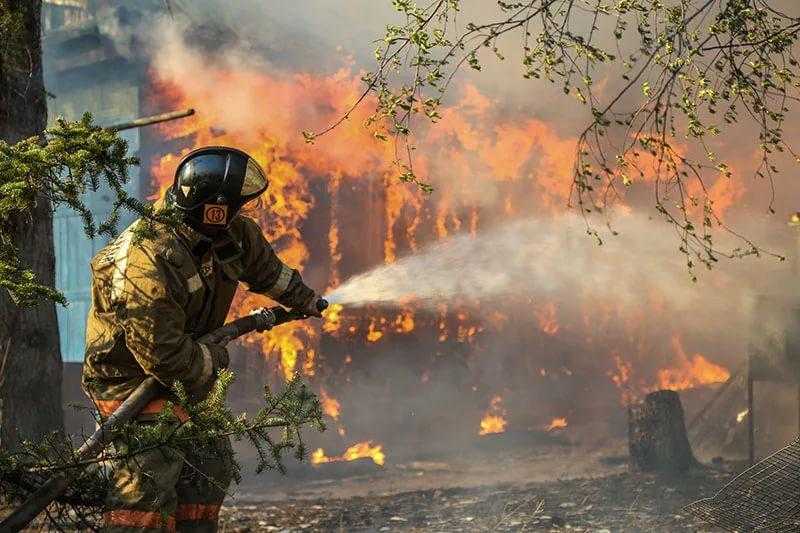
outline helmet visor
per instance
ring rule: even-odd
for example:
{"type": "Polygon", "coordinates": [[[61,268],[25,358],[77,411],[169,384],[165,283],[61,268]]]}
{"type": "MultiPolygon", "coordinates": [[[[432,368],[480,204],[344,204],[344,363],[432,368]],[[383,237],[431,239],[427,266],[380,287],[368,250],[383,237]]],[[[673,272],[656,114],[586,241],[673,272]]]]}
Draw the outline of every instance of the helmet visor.
{"type": "Polygon", "coordinates": [[[175,191],[179,205],[186,209],[192,209],[207,201],[218,189],[217,181],[219,176],[225,176],[227,169],[227,159],[225,155],[213,153],[197,156],[185,162],[178,171],[178,177],[175,191]]]}
{"type": "Polygon", "coordinates": [[[246,201],[250,200],[258,196],[266,190],[268,183],[266,176],[259,165],[252,159],[248,159],[245,175],[242,185],[241,194],[242,199],[246,201]]]}

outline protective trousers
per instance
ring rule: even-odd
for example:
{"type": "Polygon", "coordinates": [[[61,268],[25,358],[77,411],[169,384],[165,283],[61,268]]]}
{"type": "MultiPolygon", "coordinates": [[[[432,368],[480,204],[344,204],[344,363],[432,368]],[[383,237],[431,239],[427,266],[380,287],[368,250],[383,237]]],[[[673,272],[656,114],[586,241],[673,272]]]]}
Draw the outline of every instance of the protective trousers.
{"type": "MultiPolygon", "coordinates": [[[[185,449],[161,448],[148,451],[115,461],[112,486],[106,501],[104,520],[105,524],[104,531],[116,533],[189,531],[203,533],[217,531],[218,513],[228,487],[233,477],[234,466],[229,438],[225,437],[201,446],[194,445],[185,449]]],[[[115,448],[118,456],[124,456],[129,447],[123,442],[115,442],[115,448]]]]}

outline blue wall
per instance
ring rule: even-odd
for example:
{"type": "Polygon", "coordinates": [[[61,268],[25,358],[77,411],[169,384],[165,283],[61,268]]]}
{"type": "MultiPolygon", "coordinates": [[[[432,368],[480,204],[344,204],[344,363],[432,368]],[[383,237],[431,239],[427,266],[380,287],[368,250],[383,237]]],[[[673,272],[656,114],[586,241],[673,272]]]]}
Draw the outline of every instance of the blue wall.
{"type": "MultiPolygon", "coordinates": [[[[101,237],[90,239],[84,234],[82,221],[76,213],[66,207],[58,207],[54,215],[54,238],[56,262],[56,285],[65,295],[69,302],[69,306],[57,308],[59,324],[62,359],[68,362],[82,362],[84,357],[86,316],[90,306],[90,284],[91,280],[89,261],[97,251],[107,244],[109,238],[101,237]]],[[[56,98],[49,102],[49,114],[52,121],[59,115],[71,120],[79,118],[86,111],[91,112],[98,124],[109,125],[140,117],[139,92],[135,80],[129,79],[100,80],[78,87],[69,87],[56,94],[56,98]]],[[[110,210],[114,194],[106,188],[87,195],[85,201],[99,221],[103,220],[110,210]]],[[[138,129],[124,131],[119,134],[129,143],[129,154],[136,156],[139,151],[140,135],[138,129]]],[[[130,171],[130,180],[125,188],[130,193],[140,198],[141,184],[140,168],[134,166],[130,171]]],[[[118,228],[119,232],[131,223],[134,217],[125,212],[118,228]]]]}
{"type": "MultiPolygon", "coordinates": [[[[65,362],[83,362],[85,342],[85,325],[87,313],[91,304],[90,291],[91,278],[89,260],[110,240],[101,236],[91,240],[84,234],[82,219],[73,211],[63,207],[57,209],[54,216],[54,237],[56,257],[56,285],[65,295],[69,302],[69,306],[57,308],[59,324],[62,357],[65,362]]],[[[104,219],[110,211],[112,194],[108,189],[91,194],[86,201],[99,221],[104,219]]],[[[129,130],[121,135],[128,141],[131,153],[137,153],[139,137],[137,130],[129,130]]],[[[126,188],[132,194],[138,194],[139,176],[139,168],[132,168],[130,174],[131,179],[126,188]]],[[[133,217],[127,213],[122,218],[119,229],[120,231],[132,222],[133,217]]]]}

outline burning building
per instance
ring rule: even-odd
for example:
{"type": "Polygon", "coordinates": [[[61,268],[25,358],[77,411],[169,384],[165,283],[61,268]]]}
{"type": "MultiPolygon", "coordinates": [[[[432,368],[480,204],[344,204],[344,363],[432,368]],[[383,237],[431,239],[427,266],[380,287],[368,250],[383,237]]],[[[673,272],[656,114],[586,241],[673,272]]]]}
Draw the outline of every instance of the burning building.
{"type": "MultiPolygon", "coordinates": [[[[690,283],[673,247],[641,210],[649,183],[638,184],[616,214],[624,236],[600,249],[581,237],[584,227],[568,214],[575,146],[575,136],[533,104],[506,103],[501,92],[467,80],[455,88],[438,124],[420,126],[415,161],[418,173],[435,187],[431,195],[396,179],[394,147],[363,126],[370,114],[369,99],[331,133],[309,145],[300,131],[319,130],[337,121],[362,92],[358,60],[332,47],[298,51],[296,63],[269,47],[279,39],[249,41],[229,26],[212,24],[186,2],[172,4],[185,16],[170,17],[161,7],[115,19],[123,22],[103,31],[93,16],[70,14],[80,29],[50,29],[45,46],[50,55],[49,87],[58,96],[50,108],[71,118],[86,109],[106,123],[168,109],[195,108],[195,117],[131,133],[129,140],[143,163],[131,185],[142,197],[155,198],[171,183],[176,162],[191,149],[205,145],[232,145],[249,152],[269,173],[271,185],[262,203],[250,211],[285,262],[300,268],[309,284],[332,292],[354,276],[455,241],[463,248],[413,272],[409,289],[391,302],[333,306],[321,324],[290,324],[246,339],[234,348],[240,386],[234,399],[244,405],[266,379],[278,383],[298,371],[319,391],[334,430],[316,442],[312,459],[319,463],[369,456],[378,464],[391,461],[398,448],[413,450],[439,439],[445,446],[511,431],[559,431],[601,423],[600,435],[614,435],[624,423],[622,405],[648,391],[664,388],[683,390],[717,386],[729,378],[731,365],[744,355],[743,317],[722,294],[742,295],[737,274],[713,278],[702,289],[690,283]],[[422,286],[460,286],[443,297],[422,297],[422,286]],[[724,316],[724,339],[713,329],[724,316]]],[[[81,267],[100,243],[84,243],[68,218],[58,218],[60,285],[75,304],[62,317],[63,329],[81,332],[88,282],[81,267]]],[[[742,191],[736,183],[720,181],[713,187],[721,213],[732,210],[742,191]]],[[[244,293],[238,294],[233,313],[240,314],[267,303],[266,299],[244,293]]],[[[77,361],[82,350],[71,333],[63,352],[77,361]]],[[[100,213],[106,201],[100,194],[95,207],[100,213]]]]}

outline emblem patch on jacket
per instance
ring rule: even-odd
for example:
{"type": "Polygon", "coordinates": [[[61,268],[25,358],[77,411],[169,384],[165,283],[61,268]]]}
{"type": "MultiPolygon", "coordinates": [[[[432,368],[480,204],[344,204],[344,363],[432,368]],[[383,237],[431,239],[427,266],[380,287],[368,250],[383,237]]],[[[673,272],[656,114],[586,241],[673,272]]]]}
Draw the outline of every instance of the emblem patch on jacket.
{"type": "Polygon", "coordinates": [[[211,225],[227,225],[228,205],[212,204],[204,204],[203,223],[211,225]]]}

